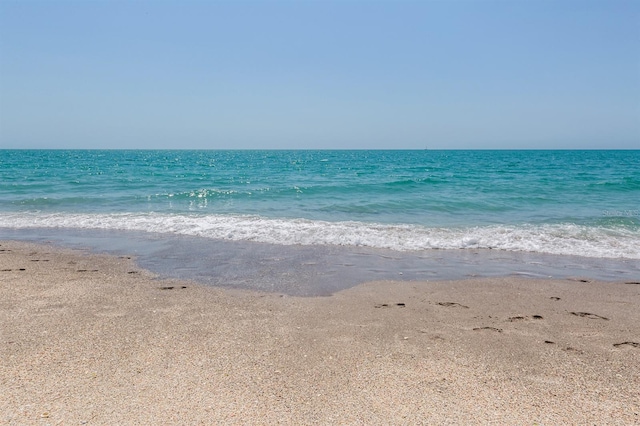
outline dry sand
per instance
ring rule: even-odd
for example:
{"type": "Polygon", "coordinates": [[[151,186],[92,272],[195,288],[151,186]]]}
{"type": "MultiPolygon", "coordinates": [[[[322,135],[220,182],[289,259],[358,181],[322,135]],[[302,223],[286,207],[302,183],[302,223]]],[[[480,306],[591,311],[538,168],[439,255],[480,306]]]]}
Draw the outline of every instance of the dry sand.
{"type": "Polygon", "coordinates": [[[188,282],[158,280],[129,259],[93,255],[26,243],[0,241],[0,424],[10,424],[433,424],[640,424],[640,284],[506,278],[443,282],[378,282],[364,284],[328,297],[304,298],[206,287],[188,282]]]}

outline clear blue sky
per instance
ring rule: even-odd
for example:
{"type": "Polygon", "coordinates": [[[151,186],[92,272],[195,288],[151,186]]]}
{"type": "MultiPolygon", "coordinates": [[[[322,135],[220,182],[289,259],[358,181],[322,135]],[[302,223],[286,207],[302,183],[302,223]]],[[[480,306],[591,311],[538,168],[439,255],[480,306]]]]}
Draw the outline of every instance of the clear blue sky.
{"type": "Polygon", "coordinates": [[[292,1],[0,1],[0,148],[503,148],[640,148],[640,1],[605,0],[511,1],[292,1]]]}

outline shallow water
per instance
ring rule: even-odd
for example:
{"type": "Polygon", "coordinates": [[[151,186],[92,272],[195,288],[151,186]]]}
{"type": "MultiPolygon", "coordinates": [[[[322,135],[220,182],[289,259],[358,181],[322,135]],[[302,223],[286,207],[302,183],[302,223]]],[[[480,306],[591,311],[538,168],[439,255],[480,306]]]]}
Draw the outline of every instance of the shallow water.
{"type": "Polygon", "coordinates": [[[46,241],[121,254],[136,254],[140,265],[167,277],[193,279],[209,284],[304,295],[325,294],[366,281],[384,279],[457,279],[475,276],[583,277],[611,281],[640,281],[640,151],[201,151],[89,150],[0,150],[0,238],[46,241]]]}
{"type": "Polygon", "coordinates": [[[66,230],[34,229],[16,230],[0,228],[0,239],[13,239],[53,244],[100,253],[134,256],[139,266],[152,271],[162,277],[193,280],[203,284],[303,296],[327,295],[368,281],[381,280],[418,280],[425,281],[465,279],[475,277],[516,276],[534,278],[576,278],[607,281],[638,281],[640,277],[640,260],[618,260],[482,249],[472,250],[440,250],[405,252],[383,249],[330,246],[287,246],[264,243],[224,241],[170,234],[95,230],[66,230]]]}
{"type": "Polygon", "coordinates": [[[407,251],[442,249],[494,249],[605,258],[640,259],[640,151],[212,151],[0,150],[0,227],[17,229],[34,228],[67,228],[141,231],[210,238],[214,240],[247,241],[286,245],[365,247],[407,251]]]}

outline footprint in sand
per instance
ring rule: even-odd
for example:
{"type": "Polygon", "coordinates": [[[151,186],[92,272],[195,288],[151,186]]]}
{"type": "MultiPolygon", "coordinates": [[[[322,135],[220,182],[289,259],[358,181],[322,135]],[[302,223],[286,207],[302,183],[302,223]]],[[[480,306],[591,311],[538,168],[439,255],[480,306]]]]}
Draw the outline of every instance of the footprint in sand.
{"type": "Polygon", "coordinates": [[[525,320],[530,319],[536,320],[540,320],[544,318],[540,315],[534,315],[530,317],[520,316],[516,316],[508,318],[509,323],[510,322],[513,322],[525,320]]]}
{"type": "Polygon", "coordinates": [[[438,302],[437,304],[441,306],[450,307],[459,307],[468,309],[469,307],[458,303],[456,302],[438,302]]]}
{"type": "Polygon", "coordinates": [[[608,320],[608,318],[595,314],[590,313],[586,312],[570,312],[571,314],[576,316],[583,317],[591,319],[597,319],[608,320]]]}
{"type": "Polygon", "coordinates": [[[403,308],[406,306],[405,303],[388,304],[384,303],[385,304],[378,304],[373,307],[378,308],[383,308],[394,307],[399,307],[403,308]]]}
{"type": "Polygon", "coordinates": [[[498,328],[490,327],[476,327],[478,328],[473,328],[474,331],[486,330],[495,331],[501,333],[503,332],[503,330],[498,328]]]}
{"type": "Polygon", "coordinates": [[[618,344],[613,344],[614,347],[619,347],[628,345],[629,346],[637,348],[640,348],[640,343],[628,341],[627,342],[617,343],[618,344]]]}

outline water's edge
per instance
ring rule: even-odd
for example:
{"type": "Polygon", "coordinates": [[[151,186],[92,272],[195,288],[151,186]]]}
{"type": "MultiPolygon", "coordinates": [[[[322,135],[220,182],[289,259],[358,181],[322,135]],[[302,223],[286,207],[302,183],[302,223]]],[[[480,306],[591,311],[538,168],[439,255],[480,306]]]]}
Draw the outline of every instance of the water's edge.
{"type": "Polygon", "coordinates": [[[638,281],[640,277],[640,261],[625,259],[609,259],[483,249],[433,250],[406,252],[356,247],[318,246],[287,246],[264,243],[237,241],[225,241],[199,237],[131,231],[38,228],[28,229],[0,228],[0,240],[14,240],[57,245],[62,247],[87,250],[91,252],[134,257],[139,266],[162,277],[191,280],[208,285],[279,293],[298,296],[316,296],[327,295],[365,282],[379,280],[407,280],[434,281],[468,279],[478,277],[497,277],[510,276],[559,279],[576,278],[613,282],[638,281]]]}

